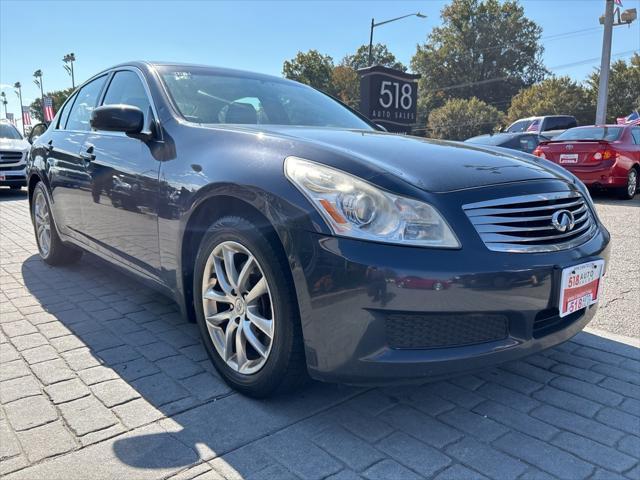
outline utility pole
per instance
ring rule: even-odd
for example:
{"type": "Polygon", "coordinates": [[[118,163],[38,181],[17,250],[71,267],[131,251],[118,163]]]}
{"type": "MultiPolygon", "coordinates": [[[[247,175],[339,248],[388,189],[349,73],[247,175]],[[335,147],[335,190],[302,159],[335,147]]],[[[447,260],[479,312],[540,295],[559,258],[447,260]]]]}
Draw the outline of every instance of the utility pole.
{"type": "Polygon", "coordinates": [[[637,19],[637,10],[634,8],[625,10],[621,12],[619,6],[614,6],[614,0],[605,0],[605,14],[599,18],[599,22],[604,25],[603,42],[599,82],[596,117],[596,125],[605,125],[607,114],[608,92],[613,27],[624,25],[628,26],[637,19]],[[617,21],[614,20],[617,15],[617,21]]]}
{"type": "Polygon", "coordinates": [[[597,104],[596,117],[595,121],[596,125],[602,125],[606,124],[606,120],[608,96],[608,91],[611,51],[614,14],[614,0],[606,0],[605,8],[603,41],[598,93],[597,104]]]}
{"type": "Polygon", "coordinates": [[[42,71],[39,69],[34,72],[33,76],[35,77],[34,82],[37,86],[39,86],[41,93],[41,106],[42,116],[43,122],[46,117],[44,111],[44,100],[43,85],[43,81],[42,79],[43,75],[42,71]]]}
{"type": "Polygon", "coordinates": [[[20,107],[20,111],[23,137],[25,134],[24,115],[23,108],[23,104],[21,92],[21,83],[17,81],[14,85],[15,90],[16,88],[16,93],[19,99],[20,107]]]}

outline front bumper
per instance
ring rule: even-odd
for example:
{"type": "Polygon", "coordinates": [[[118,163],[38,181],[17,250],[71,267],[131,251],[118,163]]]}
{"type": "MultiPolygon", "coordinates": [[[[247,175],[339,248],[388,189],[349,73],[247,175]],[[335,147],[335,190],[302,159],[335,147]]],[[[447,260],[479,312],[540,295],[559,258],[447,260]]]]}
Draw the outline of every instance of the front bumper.
{"type": "Polygon", "coordinates": [[[25,166],[22,166],[18,168],[0,168],[0,186],[27,186],[26,174],[26,170],[25,166]]]}
{"type": "Polygon", "coordinates": [[[561,319],[557,315],[560,277],[562,268],[592,260],[609,258],[609,234],[602,226],[591,239],[579,247],[558,252],[530,254],[513,254],[489,251],[484,247],[463,240],[462,250],[441,250],[385,245],[306,232],[298,232],[299,238],[294,244],[307,246],[297,251],[293,272],[299,302],[309,372],[315,379],[356,384],[390,384],[422,381],[474,370],[526,356],[566,341],[583,329],[595,314],[597,304],[561,319]],[[431,345],[427,348],[397,348],[398,342],[411,341],[411,324],[423,325],[435,318],[439,326],[428,333],[445,339],[446,347],[431,345]],[[465,318],[478,330],[486,320],[486,330],[495,330],[495,321],[506,321],[506,332],[503,337],[479,342],[469,339],[464,330],[465,318]],[[466,343],[457,346],[452,339],[458,333],[466,343]],[[399,337],[393,329],[399,326],[406,331],[399,337]],[[454,331],[439,331],[450,322],[454,331]]]}

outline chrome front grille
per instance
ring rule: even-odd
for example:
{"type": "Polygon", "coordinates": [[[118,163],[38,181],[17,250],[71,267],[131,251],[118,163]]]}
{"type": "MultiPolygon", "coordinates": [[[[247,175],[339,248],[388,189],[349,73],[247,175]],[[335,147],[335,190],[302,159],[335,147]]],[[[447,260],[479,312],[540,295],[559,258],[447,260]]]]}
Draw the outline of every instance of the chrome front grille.
{"type": "Polygon", "coordinates": [[[583,243],[593,236],[597,227],[590,208],[581,195],[576,192],[568,191],[510,197],[464,205],[463,209],[489,250],[505,252],[530,253],[556,251],[571,248],[583,243]]]}
{"type": "Polygon", "coordinates": [[[0,164],[8,164],[15,163],[19,162],[22,158],[24,152],[18,151],[0,151],[0,164]]]}

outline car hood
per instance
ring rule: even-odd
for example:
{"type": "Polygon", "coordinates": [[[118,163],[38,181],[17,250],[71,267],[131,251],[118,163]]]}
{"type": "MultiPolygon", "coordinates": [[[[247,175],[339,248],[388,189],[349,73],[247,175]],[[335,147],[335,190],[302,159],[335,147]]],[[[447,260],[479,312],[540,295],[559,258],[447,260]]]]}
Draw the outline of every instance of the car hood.
{"type": "Polygon", "coordinates": [[[8,150],[23,151],[29,150],[30,144],[26,140],[22,139],[14,139],[0,138],[0,149],[4,150],[8,150]]]}
{"type": "Polygon", "coordinates": [[[310,143],[362,161],[401,178],[416,187],[431,192],[444,192],[507,183],[536,180],[560,179],[566,181],[572,181],[571,177],[551,166],[547,162],[530,155],[518,155],[502,149],[497,149],[487,146],[425,139],[418,137],[391,134],[382,132],[325,128],[289,127],[263,125],[254,128],[266,134],[272,134],[310,143]]]}

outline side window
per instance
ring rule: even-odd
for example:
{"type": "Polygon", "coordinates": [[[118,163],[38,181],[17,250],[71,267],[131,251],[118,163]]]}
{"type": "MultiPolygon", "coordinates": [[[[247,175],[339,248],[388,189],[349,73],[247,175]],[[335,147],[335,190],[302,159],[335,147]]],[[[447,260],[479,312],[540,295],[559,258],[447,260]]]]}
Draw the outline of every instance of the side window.
{"type": "Polygon", "coordinates": [[[66,130],[72,130],[89,131],[91,114],[97,103],[99,95],[106,79],[105,75],[94,80],[86,85],[76,94],[76,98],[70,111],[66,125],[66,130]]]}
{"type": "Polygon", "coordinates": [[[634,141],[635,144],[640,145],[640,127],[634,127],[632,130],[632,134],[634,141]]]}
{"type": "Polygon", "coordinates": [[[150,103],[143,85],[140,79],[136,73],[132,71],[117,71],[113,77],[109,85],[102,104],[104,105],[117,104],[122,104],[131,105],[139,108],[145,114],[145,125],[147,124],[150,106],[150,103]]]}
{"type": "Polygon", "coordinates": [[[75,95],[73,95],[65,104],[60,114],[58,122],[56,128],[61,130],[65,129],[66,124],[75,99],[75,95]]]}

